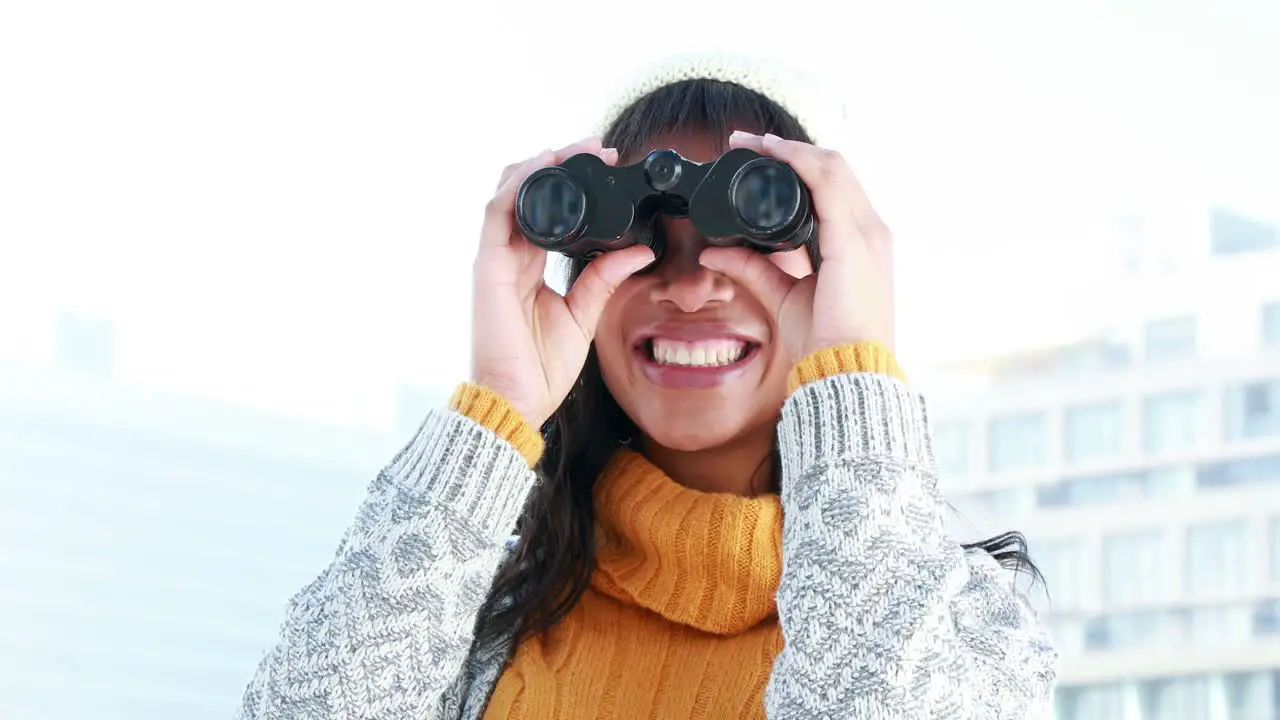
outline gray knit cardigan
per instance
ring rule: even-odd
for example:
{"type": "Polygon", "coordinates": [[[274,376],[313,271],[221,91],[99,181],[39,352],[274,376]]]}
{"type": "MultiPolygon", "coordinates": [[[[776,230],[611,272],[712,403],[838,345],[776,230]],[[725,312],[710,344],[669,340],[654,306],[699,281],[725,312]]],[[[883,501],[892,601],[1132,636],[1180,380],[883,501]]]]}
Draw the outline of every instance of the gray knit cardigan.
{"type": "MultiPolygon", "coordinates": [[[[782,471],[783,567],[776,605],[785,645],[775,662],[765,696],[765,711],[771,719],[800,718],[1019,720],[1049,718],[1057,657],[1046,631],[1007,575],[987,553],[966,550],[944,530],[945,503],[938,494],[924,400],[903,384],[887,376],[859,373],[830,376],[800,388],[786,402],[778,429],[782,471]]],[[[244,695],[237,717],[246,720],[447,720],[480,718],[512,649],[512,641],[474,644],[474,627],[536,474],[513,446],[459,413],[431,412],[413,440],[379,473],[329,567],[292,599],[278,641],[261,662],[244,695]]]]}

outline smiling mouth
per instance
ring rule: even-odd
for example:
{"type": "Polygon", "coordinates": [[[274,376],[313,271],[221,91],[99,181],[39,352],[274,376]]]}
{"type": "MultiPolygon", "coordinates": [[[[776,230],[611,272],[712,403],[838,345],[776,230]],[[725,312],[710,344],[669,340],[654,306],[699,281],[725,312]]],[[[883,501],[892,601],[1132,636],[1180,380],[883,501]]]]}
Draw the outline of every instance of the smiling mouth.
{"type": "Polygon", "coordinates": [[[642,342],[638,349],[648,362],[663,367],[698,369],[726,369],[742,364],[751,357],[758,348],[758,344],[735,338],[720,338],[690,341],[653,337],[642,342]]]}

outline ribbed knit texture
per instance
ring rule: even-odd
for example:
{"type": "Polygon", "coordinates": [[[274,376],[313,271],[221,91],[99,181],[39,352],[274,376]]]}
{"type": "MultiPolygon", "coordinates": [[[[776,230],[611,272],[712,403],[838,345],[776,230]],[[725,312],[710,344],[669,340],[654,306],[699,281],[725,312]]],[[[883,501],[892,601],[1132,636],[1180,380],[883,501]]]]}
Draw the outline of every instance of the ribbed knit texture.
{"type": "Polygon", "coordinates": [[[906,377],[893,354],[883,344],[876,342],[865,342],[854,344],[837,346],[821,349],[806,356],[790,373],[788,379],[788,392],[793,393],[803,385],[834,375],[857,372],[864,372],[881,374],[905,381],[906,377]]]}
{"type": "Polygon", "coordinates": [[[781,543],[782,513],[780,499],[772,494],[749,498],[730,494],[700,492],[679,485],[641,455],[624,450],[616,456],[599,481],[596,492],[598,570],[592,580],[592,588],[611,597],[652,611],[676,623],[717,635],[734,635],[776,615],[774,598],[781,573],[781,543]]]}
{"type": "Polygon", "coordinates": [[[688,718],[764,718],[763,698],[773,661],[783,644],[774,601],[781,575],[782,509],[777,496],[753,498],[699,492],[680,486],[637,453],[621,451],[598,482],[595,502],[598,518],[598,568],[584,597],[565,620],[547,633],[522,643],[499,681],[484,717],[488,720],[507,719],[629,717],[688,718]]]}
{"type": "Polygon", "coordinates": [[[377,475],[329,566],[292,598],[276,644],[265,656],[244,695],[238,718],[265,720],[423,720],[457,716],[443,711],[456,692],[460,669],[475,662],[474,676],[505,660],[504,648],[471,649],[475,619],[506,553],[507,542],[536,478],[522,454],[492,431],[459,414],[439,410],[430,414],[408,445],[377,475]]]}
{"type": "Polygon", "coordinates": [[[515,447],[532,467],[539,460],[544,449],[544,441],[538,430],[530,425],[502,396],[483,386],[466,383],[458,386],[450,400],[449,406],[451,410],[463,414],[492,431],[515,447]]]}
{"type": "MultiPolygon", "coordinates": [[[[606,672],[584,674],[589,683],[559,672],[594,642],[553,633],[513,649],[511,627],[492,642],[473,644],[478,615],[535,477],[525,456],[496,432],[457,412],[433,412],[411,443],[380,473],[329,567],[294,597],[277,642],[265,656],[245,693],[237,717],[247,720],[478,720],[501,697],[495,692],[509,660],[522,667],[550,669],[535,678],[539,697],[565,698],[569,708],[613,709],[612,717],[661,717],[664,708],[735,717],[763,710],[770,719],[851,718],[859,720],[1024,720],[1049,718],[1056,659],[1048,633],[998,564],[983,551],[966,552],[945,530],[946,503],[938,493],[924,400],[899,381],[879,373],[857,372],[826,376],[803,385],[786,400],[778,430],[782,495],[781,571],[775,602],[782,649],[759,637],[756,651],[774,660],[766,680],[754,675],[743,638],[757,632],[778,638],[768,619],[736,634],[716,635],[669,619],[644,603],[698,622],[750,617],[748,612],[702,612],[702,602],[672,601],[655,577],[615,563],[608,577],[627,593],[625,602],[599,582],[573,613],[592,613],[584,627],[614,624],[615,644],[606,672]],[[610,678],[634,671],[661,705],[656,709],[610,678]],[[522,665],[518,654],[538,649],[545,655],[539,663],[522,665]],[[741,642],[742,652],[722,657],[720,648],[741,642]],[[697,636],[718,648],[694,644],[697,636]]],[[[678,532],[653,547],[694,547],[678,532]]]]}
{"type": "MultiPolygon", "coordinates": [[[[487,388],[464,382],[456,388],[449,405],[451,409],[468,417],[491,430],[516,447],[526,458],[530,466],[535,466],[544,448],[544,442],[537,430],[531,426],[500,396],[487,388]]],[[[862,342],[854,344],[835,346],[816,351],[803,358],[790,373],[788,379],[788,393],[793,392],[804,384],[832,375],[853,372],[881,373],[905,381],[906,377],[895,357],[883,344],[876,342],[862,342]]]]}

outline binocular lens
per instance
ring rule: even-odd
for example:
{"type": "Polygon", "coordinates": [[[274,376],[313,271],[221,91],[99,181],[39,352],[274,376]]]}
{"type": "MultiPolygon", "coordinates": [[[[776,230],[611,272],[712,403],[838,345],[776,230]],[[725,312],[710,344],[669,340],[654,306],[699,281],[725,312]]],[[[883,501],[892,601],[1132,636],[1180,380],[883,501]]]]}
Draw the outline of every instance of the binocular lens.
{"type": "Polygon", "coordinates": [[[518,211],[523,225],[535,235],[550,241],[564,240],[581,225],[585,211],[585,195],[572,179],[559,173],[547,173],[532,180],[522,194],[518,211]]]}
{"type": "Polygon", "coordinates": [[[790,169],[777,161],[763,159],[755,161],[741,171],[731,191],[734,209],[739,219],[748,231],[754,234],[764,234],[782,227],[794,219],[800,204],[800,188],[798,179],[790,169]]]}

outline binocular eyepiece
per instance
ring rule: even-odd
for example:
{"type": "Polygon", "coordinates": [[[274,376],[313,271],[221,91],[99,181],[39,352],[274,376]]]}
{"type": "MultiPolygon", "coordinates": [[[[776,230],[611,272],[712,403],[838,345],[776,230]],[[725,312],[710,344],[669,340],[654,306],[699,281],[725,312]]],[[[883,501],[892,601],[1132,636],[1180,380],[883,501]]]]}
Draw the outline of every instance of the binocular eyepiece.
{"type": "Polygon", "coordinates": [[[731,149],[714,162],[698,163],[684,158],[673,150],[654,150],[642,161],[628,166],[609,166],[594,154],[577,154],[560,165],[537,170],[522,183],[517,195],[516,220],[524,236],[537,247],[585,260],[641,241],[661,257],[662,233],[630,232],[648,228],[656,216],[688,217],[696,229],[714,245],[743,245],[768,253],[794,249],[808,243],[816,231],[808,189],[789,165],[744,148],[731,149]]]}

